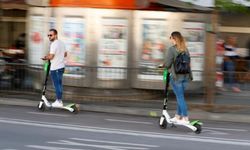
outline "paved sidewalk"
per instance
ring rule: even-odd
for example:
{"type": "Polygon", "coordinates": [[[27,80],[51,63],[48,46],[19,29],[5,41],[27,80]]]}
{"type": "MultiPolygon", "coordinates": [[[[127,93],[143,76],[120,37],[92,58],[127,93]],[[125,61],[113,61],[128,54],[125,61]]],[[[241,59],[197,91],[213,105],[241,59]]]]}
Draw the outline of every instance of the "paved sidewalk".
{"type": "MultiPolygon", "coordinates": [[[[143,104],[138,103],[138,102],[134,104],[133,102],[129,101],[122,101],[122,103],[108,102],[109,103],[94,101],[96,102],[90,101],[88,102],[86,101],[80,104],[80,108],[81,112],[88,111],[96,112],[113,113],[144,116],[153,117],[157,117],[161,116],[161,112],[162,104],[161,105],[159,101],[150,100],[152,101],[148,101],[148,104],[144,102],[141,103],[143,104]]],[[[209,120],[218,121],[240,122],[246,123],[250,123],[250,114],[246,113],[242,114],[242,113],[227,112],[227,113],[217,113],[200,110],[191,109],[189,112],[191,119],[209,120]]],[[[36,109],[37,111],[38,99],[35,99],[9,98],[0,98],[0,105],[10,105],[19,106],[34,107],[35,111],[36,109]]],[[[172,109],[171,107],[169,112],[172,116],[175,112],[173,108],[172,109]]]]}

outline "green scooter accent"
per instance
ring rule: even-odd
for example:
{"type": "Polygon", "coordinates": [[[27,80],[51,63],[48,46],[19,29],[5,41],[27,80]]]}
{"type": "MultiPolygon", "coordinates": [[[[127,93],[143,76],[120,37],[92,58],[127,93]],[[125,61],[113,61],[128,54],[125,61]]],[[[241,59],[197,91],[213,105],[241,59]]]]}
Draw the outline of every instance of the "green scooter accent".
{"type": "Polygon", "coordinates": [[[196,124],[202,125],[203,123],[198,120],[193,120],[195,121],[191,121],[190,124],[194,126],[196,124]]]}
{"type": "Polygon", "coordinates": [[[49,64],[48,60],[45,64],[44,62],[44,70],[47,74],[47,71],[50,71],[48,70],[49,68],[49,64]]]}
{"type": "Polygon", "coordinates": [[[167,81],[167,77],[168,71],[169,70],[165,69],[164,68],[163,77],[164,82],[166,82],[167,81]]]}
{"type": "Polygon", "coordinates": [[[63,107],[71,107],[75,105],[76,104],[72,103],[70,104],[69,104],[63,107]]]}

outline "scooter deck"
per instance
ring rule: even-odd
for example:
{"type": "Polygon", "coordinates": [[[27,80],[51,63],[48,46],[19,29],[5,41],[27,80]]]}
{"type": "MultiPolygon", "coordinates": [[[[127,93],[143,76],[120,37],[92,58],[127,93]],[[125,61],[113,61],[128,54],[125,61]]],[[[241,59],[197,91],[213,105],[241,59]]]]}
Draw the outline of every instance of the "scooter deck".
{"type": "Polygon", "coordinates": [[[42,111],[43,111],[47,108],[51,110],[54,109],[62,109],[67,110],[69,111],[77,114],[79,111],[79,106],[75,103],[70,103],[61,107],[52,107],[51,102],[50,104],[47,100],[43,99],[42,100],[38,105],[38,109],[42,111]]]}
{"type": "MultiPolygon", "coordinates": [[[[194,125],[196,123],[192,124],[192,122],[190,122],[189,124],[179,123],[179,122],[170,122],[170,124],[171,124],[175,126],[176,125],[176,126],[184,126],[192,130],[192,131],[196,131],[198,129],[194,125]]],[[[200,122],[199,123],[203,124],[200,122]]],[[[196,121],[195,121],[196,122],[196,121]]],[[[197,123],[198,123],[198,122],[197,123]]]]}
{"type": "Polygon", "coordinates": [[[79,107],[78,109],[77,104],[73,103],[71,103],[66,105],[65,105],[61,107],[55,107],[51,106],[48,108],[53,109],[63,109],[67,110],[71,112],[74,112],[76,108],[78,112],[79,111],[79,107]]]}
{"type": "Polygon", "coordinates": [[[71,104],[63,105],[62,109],[63,108],[67,108],[71,107],[78,104],[73,103],[69,103],[71,104]]]}
{"type": "Polygon", "coordinates": [[[73,103],[70,103],[72,104],[63,105],[62,107],[54,107],[51,105],[46,107],[53,108],[57,108],[64,109],[69,108],[77,104],[73,103]]]}

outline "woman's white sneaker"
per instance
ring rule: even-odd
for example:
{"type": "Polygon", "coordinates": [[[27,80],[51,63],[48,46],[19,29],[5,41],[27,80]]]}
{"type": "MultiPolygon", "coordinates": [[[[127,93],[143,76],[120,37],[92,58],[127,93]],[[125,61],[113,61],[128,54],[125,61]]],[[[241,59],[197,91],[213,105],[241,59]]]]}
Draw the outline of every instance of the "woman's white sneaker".
{"type": "Polygon", "coordinates": [[[191,123],[187,120],[183,119],[182,119],[177,122],[184,125],[187,125],[191,123]]]}

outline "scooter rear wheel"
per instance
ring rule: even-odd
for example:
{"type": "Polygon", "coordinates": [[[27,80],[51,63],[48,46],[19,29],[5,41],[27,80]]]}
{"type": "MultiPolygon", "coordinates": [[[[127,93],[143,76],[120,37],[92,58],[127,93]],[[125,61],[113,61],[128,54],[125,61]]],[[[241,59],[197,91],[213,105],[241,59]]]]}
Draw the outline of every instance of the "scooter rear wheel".
{"type": "Polygon", "coordinates": [[[195,124],[194,126],[198,129],[194,132],[197,134],[200,134],[202,130],[202,128],[200,124],[195,124]]]}
{"type": "Polygon", "coordinates": [[[71,107],[73,110],[73,112],[74,114],[78,114],[79,112],[79,106],[77,106],[76,104],[71,107]]]}

